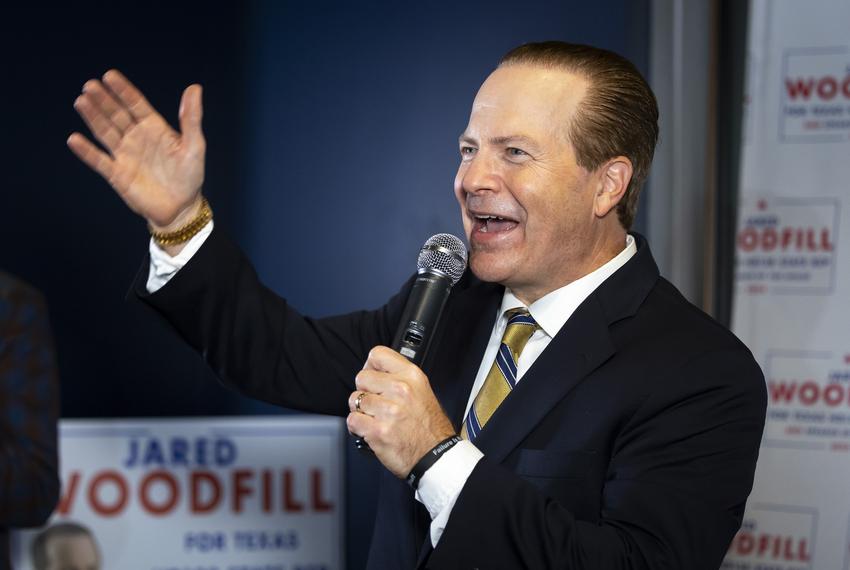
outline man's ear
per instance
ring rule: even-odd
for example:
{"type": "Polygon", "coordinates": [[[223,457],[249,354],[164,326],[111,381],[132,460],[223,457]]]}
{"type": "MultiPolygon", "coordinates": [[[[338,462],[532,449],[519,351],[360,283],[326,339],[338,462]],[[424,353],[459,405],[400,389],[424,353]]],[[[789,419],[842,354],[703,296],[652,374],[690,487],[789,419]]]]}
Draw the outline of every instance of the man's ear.
{"type": "Polygon", "coordinates": [[[609,160],[597,169],[599,177],[598,191],[594,203],[594,212],[596,216],[602,218],[615,208],[624,196],[630,182],[633,172],[633,167],[631,162],[627,157],[619,156],[609,160]]]}

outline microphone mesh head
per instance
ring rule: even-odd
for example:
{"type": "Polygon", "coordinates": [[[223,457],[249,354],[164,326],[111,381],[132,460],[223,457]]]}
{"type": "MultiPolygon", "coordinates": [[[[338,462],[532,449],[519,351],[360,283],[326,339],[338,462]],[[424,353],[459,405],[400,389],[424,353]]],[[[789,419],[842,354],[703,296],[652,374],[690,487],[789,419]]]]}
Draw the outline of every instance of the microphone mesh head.
{"type": "Polygon", "coordinates": [[[467,264],[467,251],[462,241],[454,235],[442,233],[434,235],[427,240],[420,251],[417,263],[418,271],[436,270],[448,276],[454,286],[463,274],[467,264]]]}

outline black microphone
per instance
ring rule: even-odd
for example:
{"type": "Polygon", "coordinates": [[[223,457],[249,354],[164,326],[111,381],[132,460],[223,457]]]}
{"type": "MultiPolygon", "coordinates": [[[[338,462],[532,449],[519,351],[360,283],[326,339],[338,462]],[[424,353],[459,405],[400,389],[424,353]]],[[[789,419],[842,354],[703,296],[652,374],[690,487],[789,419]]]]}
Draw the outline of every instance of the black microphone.
{"type": "Polygon", "coordinates": [[[414,364],[421,365],[426,355],[450,291],[465,271],[467,262],[467,253],[462,241],[452,234],[437,234],[427,240],[420,251],[417,263],[418,275],[410,293],[391,348],[399,352],[414,364]]]}
{"type": "MultiPolygon", "coordinates": [[[[391,347],[416,365],[420,365],[424,360],[451,289],[458,281],[465,271],[467,263],[467,251],[461,240],[452,234],[438,234],[429,238],[420,250],[417,262],[418,274],[410,293],[391,347]]],[[[360,437],[355,439],[355,446],[360,449],[368,449],[368,444],[360,437]]]]}

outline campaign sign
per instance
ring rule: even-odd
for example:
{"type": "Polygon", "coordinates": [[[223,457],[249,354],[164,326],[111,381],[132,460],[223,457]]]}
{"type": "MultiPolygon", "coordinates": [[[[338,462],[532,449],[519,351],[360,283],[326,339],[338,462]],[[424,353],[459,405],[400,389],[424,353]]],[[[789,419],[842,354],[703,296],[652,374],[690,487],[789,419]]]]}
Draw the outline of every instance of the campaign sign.
{"type": "Polygon", "coordinates": [[[736,291],[745,294],[828,294],[833,290],[835,278],[836,251],[840,202],[834,198],[787,198],[754,196],[741,199],[738,230],[736,238],[736,291]]]}
{"type": "Polygon", "coordinates": [[[846,453],[850,450],[850,354],[798,350],[784,351],[777,350],[768,352],[765,368],[769,400],[763,445],[770,447],[817,449],[846,453]]]}
{"type": "Polygon", "coordinates": [[[821,48],[788,49],[783,52],[782,94],[780,108],[780,137],[783,142],[841,142],[850,139],[850,50],[846,47],[825,47],[821,48]]]}
{"type": "Polygon", "coordinates": [[[140,570],[327,570],[343,569],[342,421],[337,418],[277,417],[111,420],[63,420],[60,425],[60,459],[63,488],[57,511],[43,530],[17,533],[14,542],[15,568],[26,570],[40,566],[32,560],[50,558],[56,567],[140,570]]]}
{"type": "Polygon", "coordinates": [[[812,556],[816,538],[818,514],[817,509],[785,505],[755,504],[752,508],[748,508],[741,528],[732,541],[726,558],[721,566],[722,570],[806,570],[812,568],[812,556]]]}

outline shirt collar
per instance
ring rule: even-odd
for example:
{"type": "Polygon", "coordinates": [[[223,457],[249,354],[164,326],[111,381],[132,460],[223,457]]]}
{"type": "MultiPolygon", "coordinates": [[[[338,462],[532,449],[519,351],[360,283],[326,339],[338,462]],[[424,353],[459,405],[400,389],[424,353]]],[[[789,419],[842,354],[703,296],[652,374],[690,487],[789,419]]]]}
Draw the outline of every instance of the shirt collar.
{"type": "MultiPolygon", "coordinates": [[[[609,277],[627,262],[637,251],[635,240],[633,236],[627,234],[625,248],[616,256],[602,266],[590,273],[566,285],[547,294],[527,307],[531,315],[546,334],[552,339],[557,334],[572,314],[585,299],[609,277]]],[[[506,287],[499,313],[500,319],[504,319],[505,311],[526,306],[506,287]]]]}

